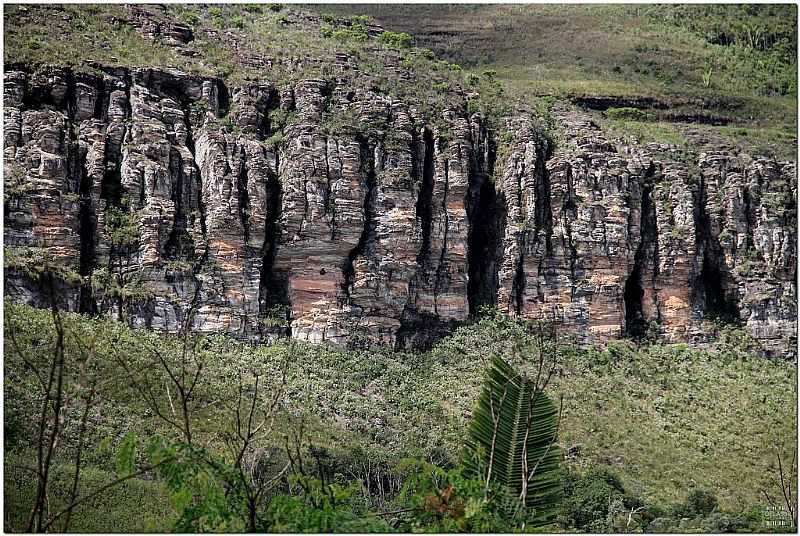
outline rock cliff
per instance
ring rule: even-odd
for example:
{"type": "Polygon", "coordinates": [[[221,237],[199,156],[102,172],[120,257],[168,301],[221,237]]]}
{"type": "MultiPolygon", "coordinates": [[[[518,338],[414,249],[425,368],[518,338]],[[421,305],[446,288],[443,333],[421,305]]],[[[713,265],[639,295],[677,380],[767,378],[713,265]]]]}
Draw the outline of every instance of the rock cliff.
{"type": "MultiPolygon", "coordinates": [[[[374,87],[352,87],[341,75],[282,84],[265,79],[231,86],[221,80],[167,69],[95,67],[93,75],[63,67],[6,65],[4,99],[5,246],[17,259],[46,254],[81,275],[82,282],[65,283],[64,306],[90,314],[111,314],[138,326],[175,331],[192,308],[194,329],[259,340],[280,336],[342,343],[363,337],[400,347],[425,346],[488,304],[516,316],[556,320],[583,342],[646,335],[668,341],[703,342],[711,320],[738,321],[773,355],[792,353],[796,340],[796,165],[719,150],[688,157],[670,145],[614,146],[586,116],[566,108],[552,112],[559,132],[556,143],[544,136],[535,115],[520,112],[495,129],[463,103],[431,118],[417,104],[390,97],[374,87]]],[[[31,304],[46,304],[46,292],[17,265],[6,262],[6,292],[31,304]]],[[[155,28],[177,39],[187,33],[155,28]]],[[[337,73],[350,68],[342,56],[337,73]]]]}

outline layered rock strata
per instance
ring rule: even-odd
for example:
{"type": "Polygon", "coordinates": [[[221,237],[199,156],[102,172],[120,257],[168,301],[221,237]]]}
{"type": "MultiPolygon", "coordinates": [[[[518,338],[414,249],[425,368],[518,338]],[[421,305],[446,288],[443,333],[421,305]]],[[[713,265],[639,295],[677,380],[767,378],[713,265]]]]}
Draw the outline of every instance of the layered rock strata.
{"type": "MultiPolygon", "coordinates": [[[[587,118],[569,111],[558,112],[559,142],[549,143],[533,117],[520,113],[495,133],[464,105],[427,118],[415,104],[332,80],[310,79],[283,86],[264,81],[229,88],[221,80],[156,69],[103,69],[103,74],[79,74],[63,68],[6,68],[4,101],[5,245],[24,257],[44,253],[83,276],[83,283],[66,285],[65,306],[91,314],[110,314],[138,326],[175,331],[189,315],[194,329],[259,340],[286,335],[305,340],[344,343],[361,337],[397,346],[426,346],[487,304],[513,315],[554,320],[584,343],[630,335],[702,343],[710,320],[740,323],[773,355],[793,351],[796,325],[796,164],[717,151],[687,159],[671,146],[615,147],[587,118]]],[[[7,292],[36,305],[46,303],[45,290],[16,266],[6,267],[7,292]]]]}

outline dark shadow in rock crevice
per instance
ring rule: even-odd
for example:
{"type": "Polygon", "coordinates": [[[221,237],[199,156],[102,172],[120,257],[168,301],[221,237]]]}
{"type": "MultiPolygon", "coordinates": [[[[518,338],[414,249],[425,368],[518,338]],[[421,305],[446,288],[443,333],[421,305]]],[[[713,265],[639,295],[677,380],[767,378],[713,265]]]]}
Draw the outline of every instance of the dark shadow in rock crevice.
{"type": "Polygon", "coordinates": [[[650,320],[659,320],[645,318],[643,301],[646,287],[654,288],[658,270],[659,256],[656,206],[653,198],[654,186],[652,178],[655,170],[652,163],[643,180],[641,193],[640,216],[640,240],[634,258],[634,267],[625,283],[623,296],[625,308],[625,335],[634,339],[643,339],[647,334],[650,320]]]}
{"type": "Polygon", "coordinates": [[[468,279],[467,293],[470,316],[475,316],[482,306],[491,306],[496,305],[498,286],[498,273],[502,250],[506,221],[505,195],[497,190],[493,177],[496,158],[496,144],[493,139],[488,139],[487,162],[477,162],[475,166],[476,170],[470,178],[470,184],[478,192],[468,198],[467,213],[470,224],[467,247],[468,279]]]}

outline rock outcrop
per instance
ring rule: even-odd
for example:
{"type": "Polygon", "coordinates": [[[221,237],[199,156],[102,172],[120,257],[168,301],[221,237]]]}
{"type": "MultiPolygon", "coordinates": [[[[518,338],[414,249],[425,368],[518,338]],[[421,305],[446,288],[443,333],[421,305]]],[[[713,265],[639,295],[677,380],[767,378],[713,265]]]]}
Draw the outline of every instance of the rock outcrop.
{"type": "MultiPolygon", "coordinates": [[[[230,88],[221,81],[168,70],[104,68],[102,74],[81,74],[59,67],[29,68],[17,65],[6,67],[4,101],[5,245],[24,257],[45,253],[83,276],[63,297],[66,307],[92,314],[112,314],[137,326],[176,331],[191,310],[192,327],[259,341],[286,335],[306,340],[342,343],[361,337],[397,346],[425,346],[487,304],[517,316],[556,320],[584,343],[629,335],[658,337],[667,341],[703,342],[709,320],[741,322],[771,355],[792,353],[796,341],[796,164],[718,151],[687,159],[671,146],[616,147],[586,118],[570,110],[555,113],[562,132],[558,144],[548,141],[530,115],[521,113],[493,132],[479,114],[468,114],[466,103],[429,118],[414,103],[395,100],[373,89],[348,87],[335,77],[275,86],[267,79],[230,88]]],[[[7,291],[30,303],[46,303],[45,291],[13,264],[5,270],[7,291]]],[[[157,28],[152,33],[190,39],[177,30],[157,28]]]]}

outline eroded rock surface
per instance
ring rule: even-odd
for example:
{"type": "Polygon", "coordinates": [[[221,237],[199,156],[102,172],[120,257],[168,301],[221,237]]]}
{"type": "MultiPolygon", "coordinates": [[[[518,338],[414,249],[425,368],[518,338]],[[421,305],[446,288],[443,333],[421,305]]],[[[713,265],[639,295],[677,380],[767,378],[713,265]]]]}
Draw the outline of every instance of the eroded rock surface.
{"type": "MultiPolygon", "coordinates": [[[[311,79],[278,88],[266,80],[228,88],[221,80],[156,69],[104,69],[104,75],[86,75],[55,67],[28,69],[17,66],[6,71],[4,101],[5,247],[46,253],[80,274],[85,282],[66,286],[65,305],[77,311],[115,315],[135,325],[175,331],[193,309],[193,328],[258,340],[281,336],[344,343],[358,336],[398,346],[425,346],[487,304],[513,315],[556,320],[583,342],[647,335],[670,341],[703,342],[711,319],[739,322],[774,356],[793,352],[796,326],[796,164],[724,152],[706,152],[686,162],[672,146],[614,147],[587,118],[569,110],[556,113],[563,134],[558,145],[547,141],[533,118],[521,113],[493,133],[479,114],[468,115],[466,105],[426,118],[413,103],[394,100],[373,90],[349,88],[332,80],[311,79]]],[[[34,304],[46,303],[45,291],[12,266],[5,273],[8,292],[34,304]]]]}

